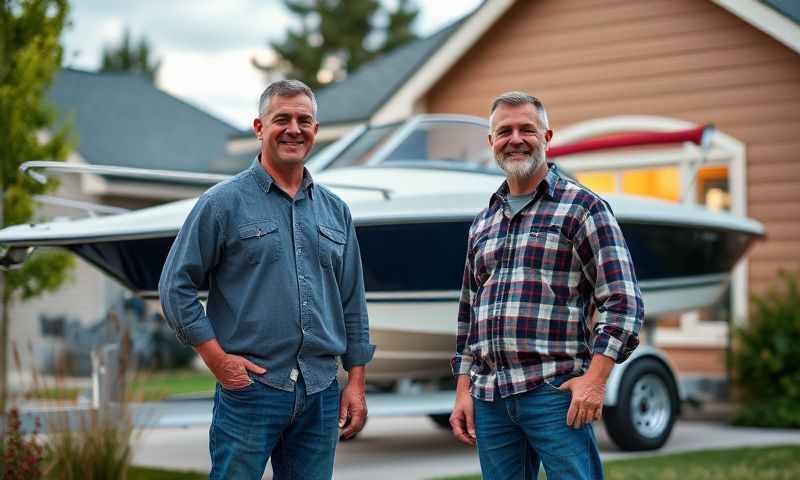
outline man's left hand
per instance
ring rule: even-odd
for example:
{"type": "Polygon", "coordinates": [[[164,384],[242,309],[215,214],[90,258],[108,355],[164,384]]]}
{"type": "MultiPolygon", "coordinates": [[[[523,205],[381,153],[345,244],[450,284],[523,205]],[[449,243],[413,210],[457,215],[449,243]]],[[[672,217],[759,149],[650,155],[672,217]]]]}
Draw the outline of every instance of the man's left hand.
{"type": "Polygon", "coordinates": [[[341,393],[340,401],[339,422],[339,428],[343,428],[340,436],[344,439],[350,439],[362,430],[365,424],[367,416],[367,408],[365,394],[365,386],[362,379],[355,379],[351,370],[351,376],[350,380],[341,393]]]}
{"type": "Polygon", "coordinates": [[[581,376],[573,378],[563,383],[559,388],[562,390],[567,390],[571,392],[572,396],[571,402],[568,410],[566,422],[568,426],[578,429],[589,423],[598,420],[602,417],[602,408],[605,394],[606,384],[605,379],[597,378],[586,374],[581,376]]]}

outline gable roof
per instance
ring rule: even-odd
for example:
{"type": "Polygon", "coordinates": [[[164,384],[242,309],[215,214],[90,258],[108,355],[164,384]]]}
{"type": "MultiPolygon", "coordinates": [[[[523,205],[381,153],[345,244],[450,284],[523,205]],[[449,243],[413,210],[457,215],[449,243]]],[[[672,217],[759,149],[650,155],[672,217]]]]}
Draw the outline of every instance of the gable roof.
{"type": "Polygon", "coordinates": [[[126,73],[95,73],[66,68],[57,73],[47,98],[56,105],[62,120],[69,119],[73,122],[73,131],[78,138],[77,150],[86,161],[93,164],[203,172],[207,172],[213,160],[224,156],[227,139],[230,135],[237,133],[238,129],[183,101],[160,90],[141,75],[126,73]]]}
{"type": "Polygon", "coordinates": [[[428,57],[445,43],[450,36],[464,21],[469,15],[458,20],[427,37],[419,39],[384,55],[366,64],[343,80],[332,84],[319,91],[317,98],[319,109],[319,122],[324,125],[367,121],[397,89],[401,87],[416,70],[427,61],[428,57]]]}
{"type": "Polygon", "coordinates": [[[760,0],[764,3],[776,10],[796,23],[800,23],[800,4],[795,0],[760,0]]]}
{"type": "MultiPolygon", "coordinates": [[[[424,40],[430,40],[425,49],[420,48],[413,62],[406,59],[394,58],[389,55],[366,65],[355,74],[324,89],[317,98],[325,97],[326,103],[320,102],[321,125],[368,120],[382,123],[403,118],[413,112],[414,103],[426,93],[482,36],[497,20],[515,4],[517,0],[486,0],[472,13],[431,37],[416,42],[405,47],[411,49],[424,40]],[[435,36],[440,41],[433,41],[435,36]]],[[[800,5],[794,0],[710,0],[800,54],[800,5]]]]}

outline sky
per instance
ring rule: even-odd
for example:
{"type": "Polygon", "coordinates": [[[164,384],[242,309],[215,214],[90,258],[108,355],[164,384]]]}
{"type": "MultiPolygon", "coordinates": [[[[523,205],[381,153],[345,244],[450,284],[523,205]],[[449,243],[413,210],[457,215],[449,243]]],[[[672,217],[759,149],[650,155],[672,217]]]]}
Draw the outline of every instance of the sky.
{"type": "MultiPolygon", "coordinates": [[[[65,66],[94,71],[99,67],[103,46],[119,43],[125,28],[129,28],[135,43],[144,35],[153,50],[152,57],[161,60],[157,84],[162,89],[240,128],[249,128],[256,110],[257,99],[265,85],[264,75],[251,66],[250,59],[255,57],[263,61],[272,57],[267,42],[281,39],[294,22],[280,0],[136,0],[121,2],[102,0],[72,0],[71,5],[71,23],[63,37],[65,66]]],[[[420,10],[415,27],[418,35],[428,35],[476,8],[482,0],[414,0],[420,10]]],[[[387,5],[394,5],[393,0],[384,0],[387,5]]]]}

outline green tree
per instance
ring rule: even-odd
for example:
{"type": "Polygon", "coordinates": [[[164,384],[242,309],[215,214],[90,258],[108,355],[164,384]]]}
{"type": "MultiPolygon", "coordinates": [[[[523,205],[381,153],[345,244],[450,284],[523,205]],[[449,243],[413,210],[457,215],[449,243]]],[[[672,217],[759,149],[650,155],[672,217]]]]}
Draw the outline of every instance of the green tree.
{"type": "Polygon", "coordinates": [[[332,80],[341,78],[373,59],[417,38],[412,28],[419,11],[410,0],[399,0],[395,9],[389,10],[380,0],[284,0],[284,5],[299,20],[300,28],[289,31],[285,40],[270,43],[278,58],[272,63],[260,63],[254,59],[252,64],[269,76],[280,73],[292,78],[300,79],[311,87],[316,88],[332,80]]]}
{"type": "Polygon", "coordinates": [[[395,10],[390,13],[385,41],[381,49],[382,53],[390,51],[417,38],[412,28],[419,12],[409,0],[400,0],[395,10]]]}
{"type": "Polygon", "coordinates": [[[119,44],[115,46],[107,46],[103,48],[101,71],[106,72],[129,72],[140,73],[154,83],[160,66],[160,60],[151,60],[151,49],[149,44],[145,38],[141,38],[136,46],[133,45],[129,30],[126,28],[119,44]]]}
{"type": "MultiPolygon", "coordinates": [[[[53,190],[56,186],[54,181],[42,186],[19,173],[19,165],[27,160],[54,159],[63,160],[69,152],[68,125],[56,126],[56,112],[45,100],[45,94],[54,76],[59,71],[62,54],[59,38],[65,25],[68,9],[67,0],[2,0],[0,11],[0,130],[4,138],[0,145],[0,192],[2,196],[2,225],[25,223],[33,219],[35,206],[32,196],[53,190]]],[[[0,413],[5,411],[9,349],[10,306],[13,301],[29,299],[47,291],[53,291],[64,281],[73,262],[73,257],[67,253],[50,250],[36,254],[20,269],[0,273],[0,376],[0,413]]]]}

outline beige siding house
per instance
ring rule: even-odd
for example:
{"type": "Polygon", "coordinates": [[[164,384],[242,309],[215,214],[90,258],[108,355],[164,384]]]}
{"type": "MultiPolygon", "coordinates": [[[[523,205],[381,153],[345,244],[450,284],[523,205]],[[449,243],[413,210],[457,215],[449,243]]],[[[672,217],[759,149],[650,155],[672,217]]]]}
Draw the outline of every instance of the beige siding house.
{"type": "Polygon", "coordinates": [[[493,97],[506,90],[524,90],[541,98],[548,108],[555,144],[637,130],[674,130],[712,123],[717,127],[709,152],[692,147],[651,149],[576,156],[560,162],[594,190],[654,196],[678,202],[695,202],[757,219],[765,225],[767,239],[759,243],[736,269],[730,294],[717,308],[659,318],[654,342],[668,351],[681,373],[723,377],[730,322],[746,322],[749,292],[762,292],[774,283],[779,268],[800,270],[800,53],[800,32],[796,7],[789,2],[739,0],[489,0],[463,20],[418,43],[418,60],[399,65],[391,82],[380,68],[369,65],[347,80],[322,90],[320,108],[346,100],[349,91],[382,82],[390,90],[377,105],[365,105],[359,115],[330,115],[322,130],[369,122],[379,123],[403,119],[416,112],[485,115],[493,97]],[[325,103],[326,96],[341,98],[325,103]]]}

